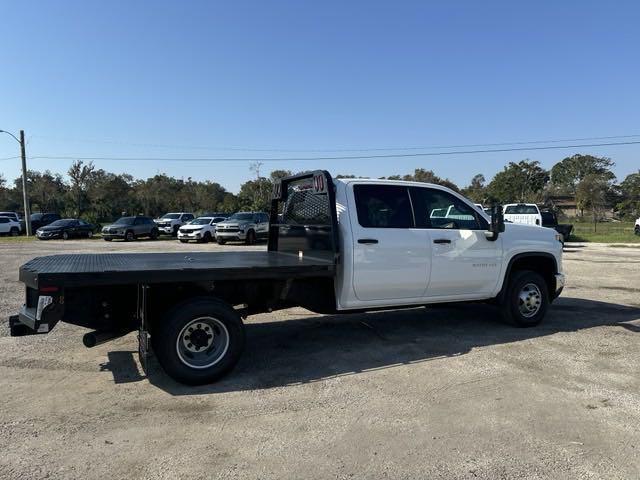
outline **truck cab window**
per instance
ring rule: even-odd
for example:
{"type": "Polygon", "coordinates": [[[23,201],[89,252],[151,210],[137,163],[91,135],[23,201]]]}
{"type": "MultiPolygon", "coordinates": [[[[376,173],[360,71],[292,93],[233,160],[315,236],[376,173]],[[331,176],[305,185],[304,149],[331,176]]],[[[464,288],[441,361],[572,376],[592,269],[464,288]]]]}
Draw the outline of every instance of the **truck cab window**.
{"type": "Polygon", "coordinates": [[[487,229],[488,225],[480,219],[478,214],[473,208],[454,196],[444,191],[429,188],[411,187],[411,198],[415,214],[416,224],[417,227],[439,229],[457,229],[474,230],[487,229]]]}
{"type": "Polygon", "coordinates": [[[354,185],[354,191],[358,221],[361,226],[367,228],[411,228],[413,225],[413,221],[408,191],[406,187],[391,185],[368,185],[354,185]]]}

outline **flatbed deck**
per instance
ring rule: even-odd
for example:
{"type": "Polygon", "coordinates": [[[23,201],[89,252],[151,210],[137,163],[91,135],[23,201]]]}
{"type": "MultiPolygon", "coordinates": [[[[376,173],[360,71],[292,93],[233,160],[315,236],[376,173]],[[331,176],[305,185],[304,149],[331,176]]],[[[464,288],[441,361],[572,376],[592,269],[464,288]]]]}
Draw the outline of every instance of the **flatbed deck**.
{"type": "Polygon", "coordinates": [[[330,277],[334,275],[335,267],[333,260],[325,259],[306,255],[301,258],[294,254],[272,251],[236,251],[228,252],[150,253],[112,254],[72,254],[37,257],[26,263],[20,267],[19,279],[31,288],[40,288],[48,286],[63,287],[138,284],[151,284],[177,282],[191,282],[239,279],[266,279],[320,277],[330,277]]]}

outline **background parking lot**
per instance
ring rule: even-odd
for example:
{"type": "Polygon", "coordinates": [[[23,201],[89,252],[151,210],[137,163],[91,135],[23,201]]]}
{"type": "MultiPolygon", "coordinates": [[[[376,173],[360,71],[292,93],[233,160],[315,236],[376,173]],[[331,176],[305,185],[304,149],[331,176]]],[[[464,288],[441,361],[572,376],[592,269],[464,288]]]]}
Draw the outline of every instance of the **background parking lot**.
{"type": "MultiPolygon", "coordinates": [[[[234,373],[215,385],[193,388],[174,383],[153,362],[147,379],[138,367],[134,334],[88,350],[81,345],[82,328],[60,323],[49,336],[10,338],[5,320],[0,327],[0,478],[238,478],[577,478],[638,478],[640,474],[640,401],[638,373],[640,366],[640,248],[589,244],[568,244],[564,255],[568,285],[541,327],[518,330],[500,322],[492,308],[480,305],[416,309],[368,314],[321,316],[299,308],[248,318],[246,353],[234,373]]],[[[17,281],[18,266],[34,256],[61,253],[230,250],[261,249],[265,246],[184,245],[175,241],[122,243],[43,241],[1,241],[0,314],[3,319],[16,312],[23,300],[23,285],[17,281]]]]}

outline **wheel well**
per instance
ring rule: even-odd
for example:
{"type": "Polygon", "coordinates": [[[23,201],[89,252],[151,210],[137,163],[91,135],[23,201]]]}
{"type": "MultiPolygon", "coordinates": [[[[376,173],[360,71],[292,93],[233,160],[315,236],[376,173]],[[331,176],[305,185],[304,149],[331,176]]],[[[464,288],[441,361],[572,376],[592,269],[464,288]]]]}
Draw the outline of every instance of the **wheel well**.
{"type": "MultiPolygon", "coordinates": [[[[510,264],[507,273],[509,280],[515,272],[526,270],[536,272],[542,276],[547,286],[549,297],[552,297],[555,290],[555,285],[557,268],[555,259],[550,254],[529,254],[515,257],[510,264]]],[[[504,292],[508,282],[505,280],[502,291],[504,292]]]]}

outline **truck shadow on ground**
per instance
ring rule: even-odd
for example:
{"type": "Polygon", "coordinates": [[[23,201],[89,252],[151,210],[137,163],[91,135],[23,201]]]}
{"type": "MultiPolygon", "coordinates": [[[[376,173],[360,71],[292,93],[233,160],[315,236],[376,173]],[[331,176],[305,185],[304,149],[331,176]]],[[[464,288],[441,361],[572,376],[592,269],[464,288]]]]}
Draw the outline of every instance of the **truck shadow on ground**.
{"type": "MultiPolygon", "coordinates": [[[[560,298],[552,307],[543,324],[533,328],[516,328],[501,321],[494,308],[487,305],[470,304],[457,306],[420,308],[363,314],[315,316],[292,314],[290,320],[246,324],[247,341],[243,357],[233,372],[217,383],[198,387],[184,386],[170,379],[153,359],[149,364],[148,378],[151,383],[173,395],[188,395],[272,388],[321,381],[333,377],[353,375],[368,371],[462,355],[475,348],[521,341],[563,332],[571,332],[601,326],[615,326],[640,334],[640,326],[628,322],[640,319],[640,308],[576,298],[560,298]]],[[[132,370],[131,359],[125,360],[111,356],[112,369],[119,370],[121,365],[126,372],[113,373],[123,381],[135,381],[144,378],[127,372],[132,370]]]]}

